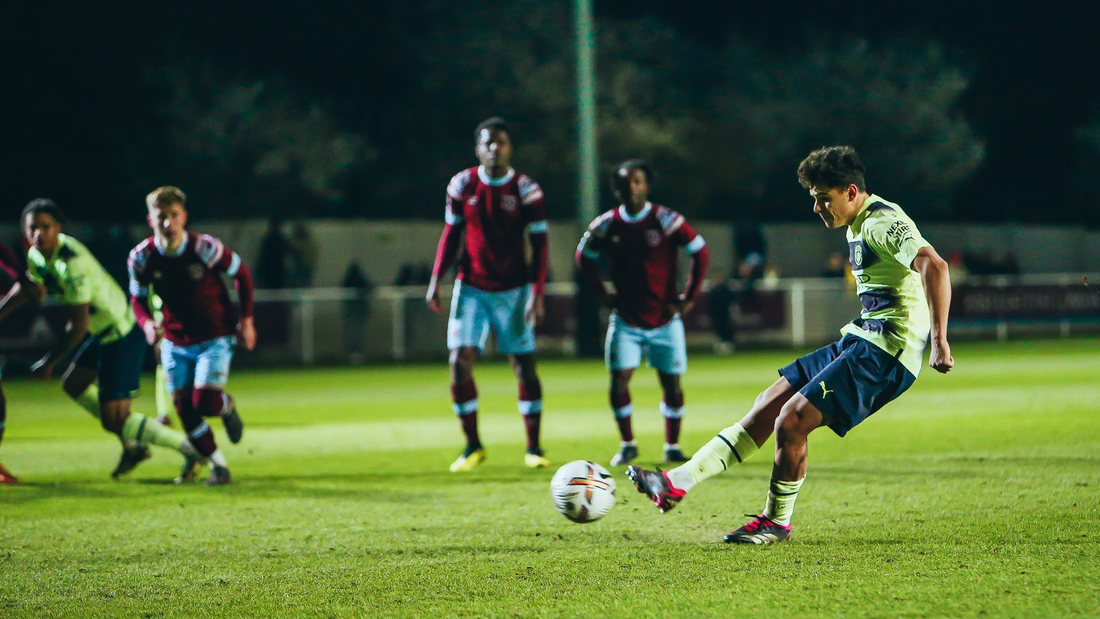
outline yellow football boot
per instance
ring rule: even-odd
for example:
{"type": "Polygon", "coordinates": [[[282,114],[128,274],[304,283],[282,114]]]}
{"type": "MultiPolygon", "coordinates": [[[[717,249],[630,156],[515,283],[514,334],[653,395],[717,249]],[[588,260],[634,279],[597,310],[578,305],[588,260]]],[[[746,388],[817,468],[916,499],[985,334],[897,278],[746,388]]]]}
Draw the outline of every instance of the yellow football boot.
{"type": "Polygon", "coordinates": [[[527,452],[524,457],[524,461],[526,466],[533,469],[546,468],[550,466],[551,462],[550,460],[540,453],[527,452]]]}
{"type": "Polygon", "coordinates": [[[473,470],[479,466],[487,457],[484,448],[481,447],[469,453],[463,453],[455,462],[450,465],[450,471],[455,473],[460,472],[468,472],[473,470]]]}

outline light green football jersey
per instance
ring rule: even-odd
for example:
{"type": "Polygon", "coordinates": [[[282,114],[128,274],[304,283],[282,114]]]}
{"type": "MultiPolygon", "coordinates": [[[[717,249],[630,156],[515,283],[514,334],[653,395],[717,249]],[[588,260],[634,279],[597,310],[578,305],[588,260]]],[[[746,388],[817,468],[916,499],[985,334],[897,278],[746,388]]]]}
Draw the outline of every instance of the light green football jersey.
{"type": "Polygon", "coordinates": [[[849,259],[857,285],[857,292],[863,305],[860,318],[842,328],[842,333],[855,335],[865,339],[894,356],[916,377],[923,363],[923,355],[930,329],[930,314],[920,274],[910,268],[919,250],[930,245],[920,234],[915,224],[898,205],[886,201],[875,195],[870,195],[847,231],[849,259]]]}
{"type": "Polygon", "coordinates": [[[120,287],[84,245],[68,235],[60,234],[57,249],[48,261],[37,248],[31,247],[28,252],[28,276],[31,281],[45,286],[48,293],[56,298],[57,302],[63,305],[89,304],[89,332],[97,336],[102,343],[110,343],[129,333],[135,326],[136,320],[129,300],[120,287]]]}

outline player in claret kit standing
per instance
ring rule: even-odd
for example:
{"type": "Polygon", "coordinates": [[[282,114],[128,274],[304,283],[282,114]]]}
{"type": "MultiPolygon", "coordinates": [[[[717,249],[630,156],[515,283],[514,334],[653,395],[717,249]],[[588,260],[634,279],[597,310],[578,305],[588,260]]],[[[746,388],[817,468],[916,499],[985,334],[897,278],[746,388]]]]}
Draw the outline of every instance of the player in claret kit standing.
{"type": "Polygon", "coordinates": [[[814,210],[829,228],[847,227],[849,259],[863,309],[860,317],[842,328],[842,340],[805,356],[779,370],[780,378],[758,396],[752,408],[739,423],[723,430],[684,465],[663,473],[630,466],[626,472],[640,492],[646,494],[663,513],[673,508],[696,484],[751,456],[775,430],[776,449],[767,501],[762,514],[725,536],[726,543],[771,544],[788,539],[795,500],[807,472],[807,436],[815,429],[826,426],[840,437],[907,390],[915,381],[922,365],[925,346],[931,332],[930,367],[944,374],[955,365],[946,336],[951,290],[947,264],[920,234],[916,226],[899,206],[867,192],[862,164],[853,148],[839,145],[814,151],[798,166],[799,181],[814,199],[814,210]]]}
{"type": "MultiPolygon", "coordinates": [[[[238,336],[249,351],[257,342],[252,313],[252,281],[248,270],[237,255],[214,237],[187,232],[186,196],[179,188],[167,186],[156,189],[147,196],[148,222],[155,233],[131,250],[129,259],[130,285],[133,307],[146,339],[151,345],[160,340],[161,362],[168,377],[168,387],[181,422],[195,448],[211,465],[210,486],[230,483],[230,474],[226,459],[216,445],[212,431],[204,418],[220,416],[232,443],[241,441],[243,426],[232,398],[225,391],[233,351],[238,336]],[[149,302],[149,288],[152,284],[163,303],[161,321],[155,320],[149,302]]],[[[178,481],[184,481],[194,476],[194,469],[184,468],[178,481]]]]}
{"type": "Polygon", "coordinates": [[[147,347],[125,294],[84,245],[60,231],[66,219],[60,208],[51,200],[37,199],[27,205],[22,216],[23,231],[31,246],[28,252],[28,278],[33,285],[11,293],[0,304],[0,317],[28,301],[37,303],[45,293],[51,295],[69,311],[68,327],[59,344],[32,367],[32,374],[50,379],[57,364],[72,354],[72,360],[62,379],[62,389],[83,408],[99,419],[104,429],[119,436],[124,448],[121,459],[111,476],[116,478],[128,472],[151,455],[147,445],[152,444],[177,450],[185,457],[185,467],[199,458],[185,436],[131,410],[132,399],[138,388],[147,347]]]}
{"type": "Polygon", "coordinates": [[[475,152],[482,165],[460,172],[452,178],[447,189],[445,220],[426,300],[432,310],[441,314],[440,280],[453,263],[462,245],[465,249],[460,260],[450,309],[447,343],[450,353],[451,385],[454,407],[467,441],[465,452],[449,467],[452,472],[471,471],[487,457],[477,432],[478,399],[471,368],[485,345],[491,328],[496,333],[498,350],[507,355],[519,383],[519,409],[524,418],[527,437],[526,466],[539,469],[550,464],[540,448],[539,437],[542,406],[541,385],[536,371],[534,326],[542,318],[548,255],[546,218],[542,191],[535,181],[509,167],[512,149],[508,124],[496,116],[481,123],[475,131],[475,152]],[[526,263],[525,233],[530,239],[532,264],[526,263]]]}
{"type": "Polygon", "coordinates": [[[678,443],[685,401],[680,379],[687,366],[685,334],[681,317],[690,311],[705,275],[710,256],[704,241],[677,211],[647,201],[653,173],[647,163],[630,159],[616,166],[611,175],[611,187],[622,205],[597,217],[582,238],[576,252],[576,263],[590,287],[604,305],[612,310],[605,345],[605,361],[611,375],[610,396],[611,405],[621,436],[620,450],[611,460],[611,466],[626,465],[639,455],[631,424],[633,408],[628,384],[644,353],[650,366],[656,369],[663,394],[660,410],[665,420],[664,461],[671,462],[687,461],[678,443]],[[692,256],[690,277],[683,295],[677,291],[678,253],[682,246],[692,256]],[[601,280],[597,259],[601,253],[607,257],[615,293],[608,293],[601,280]]]}

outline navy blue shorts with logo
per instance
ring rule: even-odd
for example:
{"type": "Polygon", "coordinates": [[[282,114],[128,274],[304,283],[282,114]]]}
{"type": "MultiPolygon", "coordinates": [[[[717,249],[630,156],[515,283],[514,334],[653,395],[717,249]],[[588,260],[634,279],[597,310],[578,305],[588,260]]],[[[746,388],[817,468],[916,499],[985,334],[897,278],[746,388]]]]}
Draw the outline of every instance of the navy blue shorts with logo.
{"type": "Polygon", "coordinates": [[[110,343],[102,344],[96,336],[89,336],[75,354],[72,363],[77,366],[97,371],[100,402],[107,402],[133,398],[138,390],[147,348],[143,330],[135,325],[128,334],[110,343]]]}
{"type": "Polygon", "coordinates": [[[907,390],[915,382],[915,377],[898,359],[863,338],[850,334],[844,336],[841,340],[802,357],[779,370],[779,374],[825,415],[831,419],[829,426],[840,437],[907,390]]]}

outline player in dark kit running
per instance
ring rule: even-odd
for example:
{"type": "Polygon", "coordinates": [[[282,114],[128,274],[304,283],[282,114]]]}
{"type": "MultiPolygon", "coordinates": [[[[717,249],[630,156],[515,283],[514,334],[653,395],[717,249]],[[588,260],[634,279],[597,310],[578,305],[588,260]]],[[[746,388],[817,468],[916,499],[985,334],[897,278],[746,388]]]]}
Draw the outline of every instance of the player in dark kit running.
{"type": "Polygon", "coordinates": [[[509,167],[512,149],[508,125],[496,116],[481,123],[475,131],[476,153],[482,165],[459,172],[448,184],[444,227],[425,301],[437,313],[444,312],[440,299],[440,279],[453,263],[463,246],[448,322],[447,344],[450,351],[451,385],[455,413],[459,416],[468,446],[450,468],[453,473],[474,470],[486,457],[478,433],[477,420],[478,400],[472,370],[476,358],[485,345],[490,329],[495,330],[499,352],[507,354],[519,384],[519,409],[524,418],[527,437],[526,466],[539,469],[550,465],[539,444],[542,403],[541,385],[536,371],[534,326],[541,321],[548,260],[547,227],[542,189],[533,180],[509,167]],[[525,235],[530,239],[532,264],[527,265],[525,235]]]}
{"type": "MultiPolygon", "coordinates": [[[[255,346],[256,338],[252,314],[252,281],[248,270],[237,255],[215,237],[186,232],[186,196],[179,188],[167,186],[156,189],[147,196],[148,221],[155,234],[134,248],[129,255],[130,287],[134,312],[148,342],[153,346],[160,339],[161,362],[168,377],[168,386],[181,423],[195,448],[211,465],[210,486],[230,483],[230,473],[225,457],[216,445],[213,433],[204,418],[221,417],[232,443],[240,442],[243,426],[232,399],[225,391],[233,350],[238,337],[249,351],[255,346]],[[149,288],[152,284],[162,301],[163,320],[155,321],[149,302],[149,288]]],[[[194,470],[183,470],[179,482],[194,476],[194,470]]]]}
{"type": "Polygon", "coordinates": [[[656,369],[663,393],[660,409],[665,421],[664,461],[669,462],[687,462],[679,444],[684,399],[680,378],[687,366],[685,333],[681,317],[691,310],[707,269],[710,254],[703,240],[678,212],[648,201],[652,173],[647,163],[631,159],[616,166],[611,175],[611,187],[622,205],[601,215],[590,224],[577,249],[575,261],[590,287],[603,304],[612,310],[606,339],[605,360],[611,375],[610,402],[621,436],[620,449],[611,460],[611,466],[626,465],[639,455],[631,424],[633,408],[628,384],[644,353],[650,366],[656,369]],[[691,276],[682,295],[677,290],[678,254],[682,246],[691,256],[691,276]],[[607,293],[601,280],[597,260],[601,253],[607,257],[615,293],[607,293]]]}
{"type": "Polygon", "coordinates": [[[720,432],[687,463],[668,472],[654,472],[631,466],[626,472],[639,491],[647,495],[663,513],[673,508],[696,484],[751,456],[775,431],[775,459],[764,513],[724,537],[727,543],[763,545],[781,542],[789,537],[795,500],[807,473],[807,436],[817,428],[828,427],[840,437],[906,391],[915,381],[922,366],[925,347],[931,334],[930,367],[945,374],[955,365],[946,336],[951,293],[948,266],[900,207],[866,191],[863,166],[853,148],[841,145],[814,151],[798,166],[798,179],[814,200],[814,210],[829,228],[846,227],[850,261],[863,309],[861,316],[842,328],[842,340],[805,356],[779,370],[780,378],[758,396],[753,406],[740,422],[720,432]]]}

